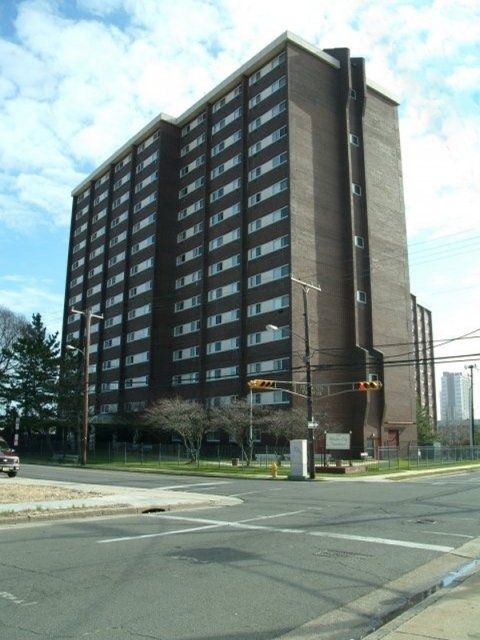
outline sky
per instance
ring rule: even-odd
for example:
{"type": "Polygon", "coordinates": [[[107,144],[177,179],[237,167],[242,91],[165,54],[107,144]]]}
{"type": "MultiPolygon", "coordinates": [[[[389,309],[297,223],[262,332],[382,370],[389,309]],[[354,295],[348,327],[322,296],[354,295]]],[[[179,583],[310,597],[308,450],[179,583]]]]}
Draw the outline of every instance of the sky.
{"type": "Polygon", "coordinates": [[[438,391],[443,371],[473,372],[476,417],[480,417],[480,5],[477,0],[298,0],[293,3],[263,0],[0,0],[0,304],[30,320],[33,313],[40,313],[49,333],[61,332],[72,190],[94,169],[159,113],[179,116],[264,47],[287,30],[320,48],[348,47],[352,56],[365,58],[367,77],[398,97],[411,289],[420,304],[432,311],[438,391]],[[464,367],[478,364],[478,372],[464,367]]]}

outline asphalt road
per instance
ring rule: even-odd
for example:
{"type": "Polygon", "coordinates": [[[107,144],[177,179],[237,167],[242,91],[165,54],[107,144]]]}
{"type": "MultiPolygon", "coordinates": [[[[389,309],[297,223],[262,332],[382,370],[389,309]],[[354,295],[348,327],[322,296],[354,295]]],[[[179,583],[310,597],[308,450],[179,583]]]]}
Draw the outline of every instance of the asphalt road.
{"type": "Polygon", "coordinates": [[[460,547],[479,536],[480,472],[393,482],[377,482],[341,479],[325,482],[302,482],[161,476],[69,468],[23,467],[21,476],[138,487],[157,487],[240,497],[243,502],[239,506],[108,518],[35,523],[0,528],[1,569],[0,614],[2,637],[20,640],[93,638],[99,640],[150,638],[165,640],[242,640],[299,639],[358,640],[380,621],[396,602],[399,606],[428,584],[462,565],[460,547]]]}

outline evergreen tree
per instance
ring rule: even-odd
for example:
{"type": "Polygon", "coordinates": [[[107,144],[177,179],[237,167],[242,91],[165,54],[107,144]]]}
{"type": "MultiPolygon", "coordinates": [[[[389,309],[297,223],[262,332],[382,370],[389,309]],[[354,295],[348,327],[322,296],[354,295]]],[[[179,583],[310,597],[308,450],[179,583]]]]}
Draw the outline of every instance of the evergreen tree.
{"type": "Polygon", "coordinates": [[[83,384],[83,358],[82,353],[76,350],[72,351],[67,350],[62,358],[60,366],[60,375],[58,389],[58,410],[57,415],[59,431],[63,433],[63,441],[68,435],[74,436],[74,440],[69,442],[72,447],[80,435],[82,430],[84,393],[83,384]]]}
{"type": "Polygon", "coordinates": [[[416,412],[417,428],[417,439],[419,444],[422,444],[426,442],[430,442],[436,438],[435,430],[432,419],[428,412],[427,408],[422,406],[418,401],[417,404],[416,412]]]}
{"type": "Polygon", "coordinates": [[[21,416],[21,430],[27,432],[30,437],[32,433],[41,433],[48,434],[56,421],[60,347],[57,339],[58,333],[48,336],[40,314],[34,314],[30,325],[26,327],[22,335],[12,344],[11,351],[13,371],[10,377],[9,399],[15,404],[21,416]]]}

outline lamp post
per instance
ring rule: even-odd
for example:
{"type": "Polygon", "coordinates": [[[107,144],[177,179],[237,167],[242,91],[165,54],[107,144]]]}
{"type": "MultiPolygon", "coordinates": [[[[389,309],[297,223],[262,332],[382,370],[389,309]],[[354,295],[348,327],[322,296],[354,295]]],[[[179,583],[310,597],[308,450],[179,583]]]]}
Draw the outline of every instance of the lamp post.
{"type": "MultiPolygon", "coordinates": [[[[296,283],[301,285],[302,289],[304,314],[304,332],[305,354],[304,358],[306,379],[307,422],[307,430],[308,434],[307,443],[307,466],[310,479],[315,479],[316,474],[315,467],[315,447],[314,430],[316,426],[313,416],[312,380],[311,369],[311,357],[309,327],[308,302],[308,291],[311,289],[321,292],[321,287],[303,281],[291,275],[291,280],[296,283]]],[[[278,329],[275,325],[267,325],[267,329],[273,330],[278,329]]]]}
{"type": "Polygon", "coordinates": [[[312,389],[311,368],[311,361],[308,314],[308,287],[302,286],[303,301],[304,309],[305,352],[306,387],[307,413],[308,445],[308,471],[310,479],[315,479],[315,457],[314,434],[313,407],[312,389]]]}
{"type": "Polygon", "coordinates": [[[83,315],[85,319],[84,346],[83,350],[77,348],[66,344],[66,348],[70,350],[75,350],[83,354],[84,368],[84,373],[83,406],[82,427],[80,441],[80,465],[85,466],[87,462],[88,434],[89,404],[89,367],[90,345],[91,324],[92,318],[103,319],[103,315],[94,314],[90,308],[84,311],[77,310],[72,308],[72,313],[83,315]]]}
{"type": "Polygon", "coordinates": [[[474,414],[474,398],[473,375],[473,370],[478,368],[476,364],[472,364],[468,365],[465,365],[465,369],[470,369],[470,398],[469,396],[470,404],[470,445],[472,448],[475,444],[475,437],[474,414]]]}
{"type": "Polygon", "coordinates": [[[251,463],[253,456],[253,390],[254,389],[250,388],[250,396],[249,401],[250,399],[249,414],[249,436],[248,440],[249,458],[249,464],[251,463]]]}

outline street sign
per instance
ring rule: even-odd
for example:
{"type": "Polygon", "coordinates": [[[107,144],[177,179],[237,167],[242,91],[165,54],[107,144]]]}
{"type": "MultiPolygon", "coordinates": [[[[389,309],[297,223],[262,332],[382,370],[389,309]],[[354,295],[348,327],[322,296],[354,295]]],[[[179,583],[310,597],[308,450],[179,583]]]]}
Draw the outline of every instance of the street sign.
{"type": "Polygon", "coordinates": [[[348,450],[350,447],[350,433],[326,433],[326,443],[325,445],[327,450],[348,450]]]}
{"type": "Polygon", "coordinates": [[[318,423],[315,421],[309,421],[308,423],[308,427],[309,429],[313,429],[318,428],[318,423]]]}

